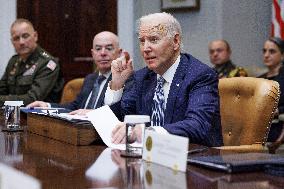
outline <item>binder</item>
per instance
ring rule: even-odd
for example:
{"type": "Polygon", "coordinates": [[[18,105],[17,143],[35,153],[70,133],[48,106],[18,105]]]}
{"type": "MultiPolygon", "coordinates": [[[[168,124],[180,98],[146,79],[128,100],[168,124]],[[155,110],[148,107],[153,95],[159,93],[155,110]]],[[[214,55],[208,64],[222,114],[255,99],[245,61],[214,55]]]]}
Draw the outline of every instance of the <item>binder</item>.
{"type": "Polygon", "coordinates": [[[274,167],[278,167],[283,169],[284,165],[284,155],[275,154],[259,153],[242,153],[238,154],[227,154],[223,155],[205,156],[200,156],[188,157],[188,160],[187,160],[189,164],[193,164],[205,167],[211,169],[215,170],[224,171],[230,173],[246,172],[261,171],[266,170],[273,166],[274,167]]]}

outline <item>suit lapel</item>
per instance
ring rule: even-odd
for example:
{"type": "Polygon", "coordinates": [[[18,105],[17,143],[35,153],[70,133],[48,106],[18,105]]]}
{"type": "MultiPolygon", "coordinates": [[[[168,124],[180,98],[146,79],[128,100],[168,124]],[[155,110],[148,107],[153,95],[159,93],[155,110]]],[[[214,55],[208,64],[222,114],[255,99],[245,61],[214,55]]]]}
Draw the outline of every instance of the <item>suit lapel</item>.
{"type": "Polygon", "coordinates": [[[187,63],[186,57],[181,55],[181,59],[178,67],[177,68],[173,78],[169,93],[167,100],[166,108],[165,113],[165,124],[170,123],[172,119],[174,109],[175,109],[176,100],[178,99],[179,95],[178,96],[180,89],[181,91],[181,86],[187,71],[187,63]]]}
{"type": "Polygon", "coordinates": [[[94,73],[93,75],[89,80],[87,86],[86,84],[86,88],[83,101],[82,102],[80,107],[83,108],[85,107],[86,103],[87,100],[94,86],[96,80],[98,76],[98,73],[94,73]]]}
{"type": "Polygon", "coordinates": [[[151,115],[153,102],[154,93],[157,81],[157,74],[152,71],[150,71],[148,75],[145,79],[141,88],[142,90],[143,88],[142,95],[142,109],[144,114],[151,115]]]}

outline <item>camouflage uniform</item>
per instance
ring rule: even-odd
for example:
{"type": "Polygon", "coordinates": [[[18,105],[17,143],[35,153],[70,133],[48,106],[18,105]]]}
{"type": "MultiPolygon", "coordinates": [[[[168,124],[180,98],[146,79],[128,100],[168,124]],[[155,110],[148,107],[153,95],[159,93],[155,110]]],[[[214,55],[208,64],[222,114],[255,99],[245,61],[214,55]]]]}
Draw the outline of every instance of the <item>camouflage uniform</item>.
{"type": "Polygon", "coordinates": [[[217,67],[214,67],[214,68],[218,74],[219,79],[222,78],[239,77],[244,77],[248,76],[248,75],[245,69],[241,67],[237,67],[230,61],[227,62],[217,67]]]}
{"type": "Polygon", "coordinates": [[[23,100],[25,105],[26,105],[36,100],[41,100],[51,102],[58,102],[61,96],[61,92],[64,84],[64,81],[61,74],[59,64],[55,62],[53,57],[44,50],[38,46],[32,54],[28,58],[25,62],[20,59],[19,55],[14,55],[9,61],[4,74],[0,81],[0,105],[3,105],[4,101],[11,100],[23,100]]]}

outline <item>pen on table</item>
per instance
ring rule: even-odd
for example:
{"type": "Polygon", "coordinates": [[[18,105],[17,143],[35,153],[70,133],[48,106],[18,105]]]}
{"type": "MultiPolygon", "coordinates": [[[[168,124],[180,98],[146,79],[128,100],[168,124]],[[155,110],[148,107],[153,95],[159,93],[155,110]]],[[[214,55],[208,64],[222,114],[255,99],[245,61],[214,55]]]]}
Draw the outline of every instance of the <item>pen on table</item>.
{"type": "Polygon", "coordinates": [[[209,149],[207,148],[209,147],[202,147],[204,148],[199,148],[191,150],[190,150],[186,153],[190,154],[193,154],[203,152],[209,149]]]}

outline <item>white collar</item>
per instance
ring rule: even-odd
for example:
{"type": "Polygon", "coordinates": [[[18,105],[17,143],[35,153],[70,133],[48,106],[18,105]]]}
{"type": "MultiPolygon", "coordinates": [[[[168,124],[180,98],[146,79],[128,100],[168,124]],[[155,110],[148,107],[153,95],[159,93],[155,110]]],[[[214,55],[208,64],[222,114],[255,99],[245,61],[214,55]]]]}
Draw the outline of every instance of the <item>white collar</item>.
{"type": "MultiPolygon", "coordinates": [[[[180,62],[180,55],[179,55],[174,63],[175,64],[170,65],[172,66],[161,76],[165,79],[165,81],[171,84],[175,74],[177,68],[180,62]]],[[[158,78],[161,77],[158,73],[157,76],[158,78]]]]}
{"type": "Polygon", "coordinates": [[[103,74],[100,72],[99,71],[99,76],[102,75],[106,77],[104,78],[108,78],[111,74],[111,71],[109,71],[103,74]]]}

